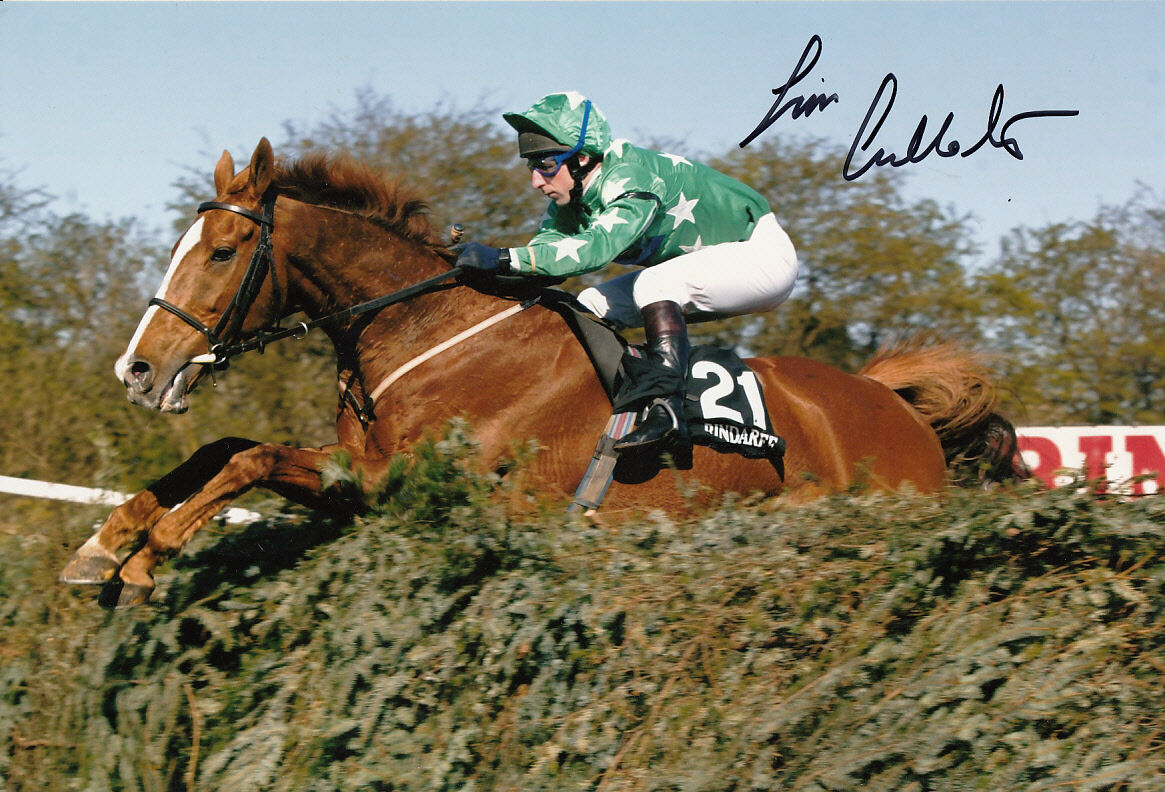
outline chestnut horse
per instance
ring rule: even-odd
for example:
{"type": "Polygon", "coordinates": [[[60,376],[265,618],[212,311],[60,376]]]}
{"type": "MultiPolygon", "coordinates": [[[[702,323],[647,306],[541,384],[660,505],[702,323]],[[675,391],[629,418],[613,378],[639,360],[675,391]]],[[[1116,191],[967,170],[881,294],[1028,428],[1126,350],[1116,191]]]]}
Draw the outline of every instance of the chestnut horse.
{"type": "MultiPolygon", "coordinates": [[[[236,438],[218,440],[113,511],[100,530],[79,549],[60,577],[70,583],[107,583],[103,602],[116,593],[118,605],[146,601],[155,585],[151,573],[159,562],[181,550],[196,531],[233,499],[257,485],[309,506],[337,506],[321,485],[321,467],[337,450],[344,450],[371,483],[386,469],[389,460],[453,417],[467,417],[486,459],[500,457],[515,442],[536,439],[542,448],[525,472],[550,491],[572,492],[582,477],[612,408],[588,357],[560,315],[539,305],[522,311],[517,303],[448,279],[453,258],[430,224],[424,204],[369,169],[350,161],[313,156],[291,163],[277,162],[265,138],[238,174],[226,151],[213,171],[217,199],[200,207],[199,216],[175,245],[168,272],[115,369],[132,403],[163,412],[185,411],[189,392],[232,344],[251,342],[286,316],[301,312],[325,331],[336,348],[340,392],[336,445],[303,449],[236,438]],[[375,311],[336,317],[336,313],[393,292],[410,297],[375,311]]],[[[690,470],[612,484],[603,508],[683,508],[683,480],[717,491],[816,494],[847,488],[860,480],[889,491],[907,484],[922,492],[936,492],[948,483],[948,460],[979,444],[1004,468],[1012,450],[990,440],[1005,424],[992,411],[993,388],[966,356],[945,347],[890,351],[858,377],[803,358],[759,358],[748,362],[761,378],[771,421],[788,443],[783,466],[695,447],[690,470]],[[959,443],[945,450],[936,429],[959,443]]]]}

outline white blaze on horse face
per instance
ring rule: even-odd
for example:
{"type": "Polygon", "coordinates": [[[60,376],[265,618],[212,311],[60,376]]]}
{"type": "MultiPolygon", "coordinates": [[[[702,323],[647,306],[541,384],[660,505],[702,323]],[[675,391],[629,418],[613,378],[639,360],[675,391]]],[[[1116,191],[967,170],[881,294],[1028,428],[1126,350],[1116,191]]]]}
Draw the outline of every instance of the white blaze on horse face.
{"type": "MultiPolygon", "coordinates": [[[[200,216],[181,238],[175,250],[167,271],[155,296],[160,299],[166,299],[166,293],[173,276],[182,261],[201,240],[204,218],[200,216]]],[[[160,309],[154,305],[150,305],[144,314],[126,350],[115,364],[115,373],[120,381],[124,381],[129,360],[135,356],[136,349],[148,326],[160,309]]]]}

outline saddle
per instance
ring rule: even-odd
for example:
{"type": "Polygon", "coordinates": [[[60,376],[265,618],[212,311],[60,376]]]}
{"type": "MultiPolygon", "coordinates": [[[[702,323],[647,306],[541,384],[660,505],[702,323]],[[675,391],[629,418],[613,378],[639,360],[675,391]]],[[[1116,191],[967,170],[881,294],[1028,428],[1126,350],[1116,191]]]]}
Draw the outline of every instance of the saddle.
{"type": "MultiPolygon", "coordinates": [[[[572,509],[597,510],[612,480],[646,480],[663,465],[662,453],[668,453],[671,464],[681,469],[691,468],[691,446],[616,452],[613,443],[634,428],[637,417],[655,394],[651,386],[654,371],[638,347],[627,342],[612,324],[594,315],[567,292],[544,286],[539,293],[539,303],[561,316],[585,350],[612,405],[613,414],[597,444],[594,455],[572,503],[572,509]]],[[[760,380],[734,351],[711,345],[698,345],[691,350],[684,403],[684,417],[692,443],[751,458],[769,460],[783,476],[784,439],[773,432],[765,404],[760,380]]]]}

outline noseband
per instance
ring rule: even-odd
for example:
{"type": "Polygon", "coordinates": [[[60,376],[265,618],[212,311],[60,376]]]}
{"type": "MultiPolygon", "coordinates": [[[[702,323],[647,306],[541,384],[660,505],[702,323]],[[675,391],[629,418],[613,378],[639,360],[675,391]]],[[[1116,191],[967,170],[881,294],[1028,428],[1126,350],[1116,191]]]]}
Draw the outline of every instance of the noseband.
{"type": "Polygon", "coordinates": [[[185,310],[159,297],[152,298],[148,304],[166,310],[197,330],[205,336],[208,346],[208,354],[212,359],[194,361],[222,365],[229,359],[227,344],[240,333],[242,325],[269,272],[276,287],[271,233],[276,195],[273,191],[263,201],[261,214],[241,206],[220,202],[205,202],[199,205],[198,214],[215,209],[233,212],[249,219],[259,225],[259,237],[241,282],[232,300],[212,329],[185,310]]]}

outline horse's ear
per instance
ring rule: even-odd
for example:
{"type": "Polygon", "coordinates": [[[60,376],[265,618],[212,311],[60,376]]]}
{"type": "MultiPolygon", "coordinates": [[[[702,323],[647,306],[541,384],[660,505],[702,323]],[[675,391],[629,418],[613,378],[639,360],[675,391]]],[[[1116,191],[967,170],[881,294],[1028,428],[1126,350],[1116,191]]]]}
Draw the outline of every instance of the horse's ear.
{"type": "Polygon", "coordinates": [[[218,162],[214,171],[214,182],[217,193],[221,195],[225,193],[228,186],[234,176],[234,162],[229,152],[224,150],[218,162]]]}
{"type": "Polygon", "coordinates": [[[265,193],[271,182],[273,174],[274,160],[273,150],[267,138],[262,137],[253,154],[250,165],[250,182],[256,195],[261,196],[265,193]]]}

